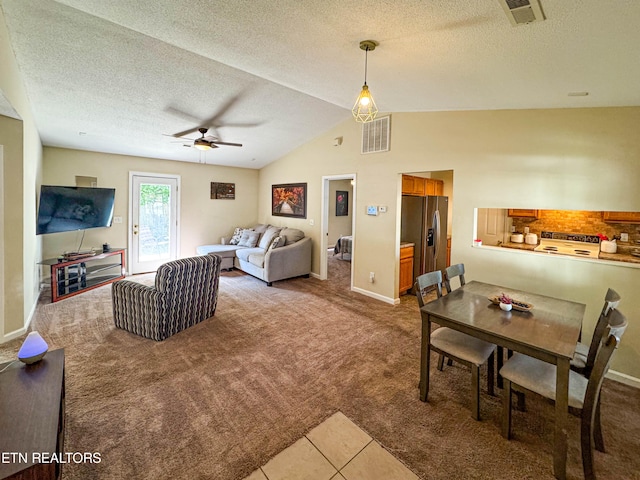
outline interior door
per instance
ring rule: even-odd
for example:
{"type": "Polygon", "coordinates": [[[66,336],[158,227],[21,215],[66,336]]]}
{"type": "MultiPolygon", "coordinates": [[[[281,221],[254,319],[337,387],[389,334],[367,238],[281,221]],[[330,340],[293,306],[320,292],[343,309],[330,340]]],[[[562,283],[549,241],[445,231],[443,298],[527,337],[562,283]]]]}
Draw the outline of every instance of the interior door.
{"type": "Polygon", "coordinates": [[[507,212],[505,209],[487,208],[479,208],[477,216],[477,231],[476,238],[481,239],[484,245],[499,245],[499,243],[503,242],[505,237],[507,212]]]}
{"type": "Polygon", "coordinates": [[[155,271],[162,264],[177,258],[179,240],[178,235],[178,206],[179,202],[178,193],[179,177],[170,175],[162,176],[156,176],[149,174],[132,173],[130,177],[131,188],[130,203],[130,237],[129,246],[130,258],[129,265],[131,274],[155,271]]]}

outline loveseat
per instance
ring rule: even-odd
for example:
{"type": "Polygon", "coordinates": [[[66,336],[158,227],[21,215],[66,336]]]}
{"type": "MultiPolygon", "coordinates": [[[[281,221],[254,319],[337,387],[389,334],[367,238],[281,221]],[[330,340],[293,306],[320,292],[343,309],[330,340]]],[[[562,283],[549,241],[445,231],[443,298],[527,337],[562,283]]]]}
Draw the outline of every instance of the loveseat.
{"type": "Polygon", "coordinates": [[[155,279],[155,286],[151,287],[132,281],[120,280],[112,284],[113,315],[115,326],[135,334],[158,341],[161,341],[214,315],[217,303],[221,258],[215,255],[185,258],[167,262],[158,268],[155,279]]]}
{"type": "Polygon", "coordinates": [[[309,277],[311,269],[312,253],[312,240],[300,230],[291,228],[260,224],[250,228],[236,228],[232,236],[222,238],[220,244],[198,246],[196,250],[199,255],[213,254],[222,257],[221,269],[237,268],[266,282],[269,287],[275,281],[301,276],[309,277]]]}

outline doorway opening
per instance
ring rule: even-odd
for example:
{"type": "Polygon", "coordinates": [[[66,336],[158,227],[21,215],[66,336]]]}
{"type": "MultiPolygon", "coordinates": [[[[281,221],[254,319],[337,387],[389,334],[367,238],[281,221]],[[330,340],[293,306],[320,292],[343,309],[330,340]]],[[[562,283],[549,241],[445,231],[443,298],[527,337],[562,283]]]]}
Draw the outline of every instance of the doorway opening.
{"type": "Polygon", "coordinates": [[[178,196],[180,177],[176,175],[171,175],[130,172],[129,269],[131,274],[150,272],[155,271],[161,265],[169,261],[176,259],[179,248],[179,200],[178,196]]]}
{"type": "Polygon", "coordinates": [[[353,273],[355,257],[353,246],[355,245],[356,199],[356,174],[344,174],[343,175],[323,176],[322,181],[322,213],[320,261],[320,279],[344,283],[345,288],[353,289],[353,273]]]}
{"type": "Polygon", "coordinates": [[[418,276],[436,270],[444,271],[451,262],[451,245],[453,198],[453,169],[443,171],[429,171],[406,173],[402,175],[402,193],[400,207],[400,242],[398,294],[414,293],[414,284],[418,276]]]}

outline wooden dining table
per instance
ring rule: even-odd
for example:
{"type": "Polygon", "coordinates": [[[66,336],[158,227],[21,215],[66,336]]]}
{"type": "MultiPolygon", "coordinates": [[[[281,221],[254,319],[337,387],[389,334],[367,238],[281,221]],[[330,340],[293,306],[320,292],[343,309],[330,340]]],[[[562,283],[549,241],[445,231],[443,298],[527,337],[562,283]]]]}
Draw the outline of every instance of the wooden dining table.
{"type": "MultiPolygon", "coordinates": [[[[502,347],[534,357],[557,366],[553,461],[555,478],[566,480],[568,392],[570,362],[580,335],[585,309],[584,304],[486,283],[472,281],[442,297],[428,303],[421,308],[422,328],[420,378],[420,400],[427,402],[429,389],[431,322],[451,328],[502,347]],[[520,302],[532,305],[531,310],[525,312],[513,310],[506,312],[490,301],[490,297],[498,296],[503,293],[520,302]]],[[[498,358],[498,365],[502,365],[502,359],[498,358]]]]}

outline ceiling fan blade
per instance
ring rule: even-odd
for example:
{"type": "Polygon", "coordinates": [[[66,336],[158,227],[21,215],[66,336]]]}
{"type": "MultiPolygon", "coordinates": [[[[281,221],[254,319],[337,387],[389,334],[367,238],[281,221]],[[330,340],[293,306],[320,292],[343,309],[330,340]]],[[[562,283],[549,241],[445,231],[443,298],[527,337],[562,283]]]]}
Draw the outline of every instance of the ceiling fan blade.
{"type": "Polygon", "coordinates": [[[197,131],[199,130],[197,129],[201,127],[195,127],[187,130],[182,131],[171,135],[170,136],[177,138],[184,137],[184,136],[192,133],[197,131]]]}
{"type": "Polygon", "coordinates": [[[215,145],[219,145],[232,146],[241,147],[244,145],[237,143],[233,143],[218,141],[212,141],[211,143],[215,145]]]}
{"type": "Polygon", "coordinates": [[[210,126],[215,125],[216,121],[224,115],[233,105],[235,103],[241,98],[242,94],[237,94],[225,102],[218,110],[214,116],[202,123],[204,125],[210,126]]]}

